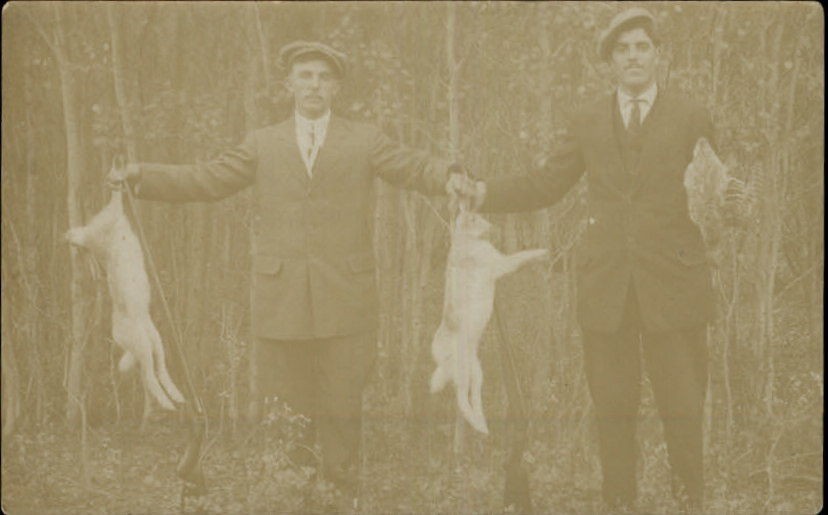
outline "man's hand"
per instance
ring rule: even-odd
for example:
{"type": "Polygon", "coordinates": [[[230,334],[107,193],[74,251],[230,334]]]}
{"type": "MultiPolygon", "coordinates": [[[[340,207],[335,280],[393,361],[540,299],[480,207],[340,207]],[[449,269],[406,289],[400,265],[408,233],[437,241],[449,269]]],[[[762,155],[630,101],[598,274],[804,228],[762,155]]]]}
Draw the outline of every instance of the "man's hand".
{"type": "Polygon", "coordinates": [[[461,173],[451,173],[446,184],[446,191],[449,196],[451,204],[464,201],[468,201],[470,209],[475,210],[482,204],[486,193],[486,184],[482,181],[477,181],[461,173]]]}
{"type": "Polygon", "coordinates": [[[106,183],[109,188],[115,190],[120,189],[125,183],[132,183],[136,182],[140,175],[140,166],[136,163],[130,163],[120,168],[112,167],[106,177],[106,183]]]}

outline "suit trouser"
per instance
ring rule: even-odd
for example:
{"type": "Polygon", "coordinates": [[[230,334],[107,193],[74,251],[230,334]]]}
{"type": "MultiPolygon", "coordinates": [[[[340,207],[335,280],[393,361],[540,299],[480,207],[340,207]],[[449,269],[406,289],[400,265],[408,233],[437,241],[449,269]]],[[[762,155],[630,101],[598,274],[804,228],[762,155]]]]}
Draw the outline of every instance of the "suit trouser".
{"type": "MultiPolygon", "coordinates": [[[[376,358],[377,350],[375,332],[321,339],[299,340],[258,339],[259,381],[262,394],[269,396],[275,395],[289,405],[291,409],[309,418],[311,422],[306,429],[301,444],[310,448],[317,442],[321,448],[324,475],[342,489],[355,492],[358,475],[362,412],[362,393],[376,358]]],[[[304,465],[315,465],[311,454],[298,452],[294,457],[304,465]]]]}
{"type": "Polygon", "coordinates": [[[674,476],[673,487],[683,487],[691,501],[700,503],[703,498],[702,423],[707,379],[707,350],[704,326],[691,329],[663,332],[648,332],[643,330],[639,315],[637,297],[631,284],[621,327],[612,334],[584,331],[584,351],[587,379],[596,411],[603,480],[603,497],[609,503],[633,503],[637,495],[636,474],[637,449],[636,444],[636,421],[640,402],[641,352],[643,348],[645,367],[651,383],[664,430],[670,465],[674,476]]]}

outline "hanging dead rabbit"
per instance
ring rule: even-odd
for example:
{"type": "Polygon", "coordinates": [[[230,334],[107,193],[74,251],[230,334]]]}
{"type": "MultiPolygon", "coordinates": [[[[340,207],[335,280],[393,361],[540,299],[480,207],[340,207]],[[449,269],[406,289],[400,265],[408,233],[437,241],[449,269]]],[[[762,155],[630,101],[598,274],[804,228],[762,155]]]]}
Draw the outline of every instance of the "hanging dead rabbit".
{"type": "Polygon", "coordinates": [[[705,245],[708,258],[712,265],[717,266],[721,264],[726,227],[734,224],[734,217],[737,222],[744,219],[750,211],[751,197],[749,190],[742,181],[729,175],[727,168],[720,160],[706,138],[700,138],[696,143],[693,153],[693,159],[685,171],[684,184],[688,200],[688,209],[690,218],[700,229],[705,245]],[[737,206],[727,211],[723,206],[737,206]],[[727,197],[733,197],[727,202],[727,197]]]}
{"type": "Polygon", "coordinates": [[[142,251],[139,241],[132,229],[124,211],[121,191],[113,191],[110,202],[84,226],[70,229],[66,234],[66,238],[70,243],[90,250],[96,258],[104,264],[110,296],[112,301],[112,325],[113,339],[125,351],[119,362],[119,369],[124,372],[130,369],[138,362],[143,384],[164,409],[175,410],[173,402],[184,403],[184,398],[169,376],[166,366],[162,340],[150,316],[150,288],[142,251]]]}
{"type": "Polygon", "coordinates": [[[490,242],[483,238],[491,224],[479,214],[461,209],[453,225],[446,272],[443,317],[432,343],[432,355],[438,366],[430,379],[430,391],[435,393],[441,390],[451,381],[455,387],[458,407],[463,416],[476,430],[487,434],[488,430],[482,406],[481,390],[483,378],[478,353],[478,347],[493,310],[496,279],[516,270],[529,261],[546,256],[548,251],[544,249],[527,250],[506,256],[499,252],[490,242]]]}

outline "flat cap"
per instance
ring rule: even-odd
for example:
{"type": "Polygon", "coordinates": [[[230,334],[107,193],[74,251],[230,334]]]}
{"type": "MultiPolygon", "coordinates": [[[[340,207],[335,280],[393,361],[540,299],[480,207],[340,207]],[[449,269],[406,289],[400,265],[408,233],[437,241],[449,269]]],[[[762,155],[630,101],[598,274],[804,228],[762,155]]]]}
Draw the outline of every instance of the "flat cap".
{"type": "Polygon", "coordinates": [[[633,7],[617,14],[610,22],[608,26],[600,35],[598,43],[598,53],[602,59],[608,59],[613,46],[618,35],[621,32],[632,23],[644,21],[652,26],[654,22],[654,18],[650,12],[643,8],[639,7],[633,7]]]}
{"type": "Polygon", "coordinates": [[[328,61],[336,70],[340,76],[344,76],[347,69],[347,55],[327,45],[320,42],[299,41],[288,43],[280,49],[279,56],[281,65],[288,71],[292,65],[298,58],[312,54],[328,61]]]}

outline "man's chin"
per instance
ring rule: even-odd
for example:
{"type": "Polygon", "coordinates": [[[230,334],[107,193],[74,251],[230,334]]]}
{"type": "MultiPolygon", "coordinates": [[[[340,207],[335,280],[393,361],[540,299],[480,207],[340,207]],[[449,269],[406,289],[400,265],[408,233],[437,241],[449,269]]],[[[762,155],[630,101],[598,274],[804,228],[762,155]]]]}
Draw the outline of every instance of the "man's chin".
{"type": "Polygon", "coordinates": [[[309,108],[313,107],[314,108],[319,108],[323,107],[325,103],[322,98],[314,97],[304,98],[302,103],[309,108]]]}
{"type": "Polygon", "coordinates": [[[625,80],[621,82],[621,86],[626,90],[632,92],[640,92],[645,90],[652,82],[646,78],[642,77],[625,77],[625,80]]]}
{"type": "Polygon", "coordinates": [[[302,105],[301,112],[305,113],[311,118],[316,118],[323,115],[329,108],[322,103],[315,104],[307,103],[302,105]]]}

